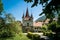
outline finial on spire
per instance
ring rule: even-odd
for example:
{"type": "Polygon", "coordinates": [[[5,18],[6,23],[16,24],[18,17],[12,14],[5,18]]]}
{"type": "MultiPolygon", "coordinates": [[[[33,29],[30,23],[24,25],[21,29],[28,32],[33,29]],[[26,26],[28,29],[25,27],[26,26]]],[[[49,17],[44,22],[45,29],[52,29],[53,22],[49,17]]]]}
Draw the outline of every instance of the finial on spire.
{"type": "Polygon", "coordinates": [[[31,9],[31,18],[33,18],[32,11],[31,9]]]}
{"type": "Polygon", "coordinates": [[[24,17],[24,12],[22,17],[23,19],[24,17]]]}
{"type": "Polygon", "coordinates": [[[31,14],[31,18],[33,18],[32,12],[31,14]]]}
{"type": "Polygon", "coordinates": [[[28,6],[27,8],[25,17],[29,17],[28,6]]]}

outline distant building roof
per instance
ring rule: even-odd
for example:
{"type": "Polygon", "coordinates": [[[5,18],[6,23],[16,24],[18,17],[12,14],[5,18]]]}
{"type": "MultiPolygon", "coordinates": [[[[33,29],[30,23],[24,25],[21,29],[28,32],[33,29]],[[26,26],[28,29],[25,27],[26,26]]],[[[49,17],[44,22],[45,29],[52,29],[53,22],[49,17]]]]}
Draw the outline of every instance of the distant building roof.
{"type": "Polygon", "coordinates": [[[34,22],[33,25],[35,27],[42,27],[43,22],[34,22]]]}
{"type": "Polygon", "coordinates": [[[34,22],[33,25],[35,27],[42,27],[43,24],[48,24],[50,19],[46,19],[45,22],[41,21],[42,22],[34,22]]]}

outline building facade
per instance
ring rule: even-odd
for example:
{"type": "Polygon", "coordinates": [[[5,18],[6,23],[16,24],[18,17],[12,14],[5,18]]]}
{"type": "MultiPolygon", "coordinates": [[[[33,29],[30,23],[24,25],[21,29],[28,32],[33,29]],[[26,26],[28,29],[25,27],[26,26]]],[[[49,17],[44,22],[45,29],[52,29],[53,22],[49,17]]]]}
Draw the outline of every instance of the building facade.
{"type": "Polygon", "coordinates": [[[28,32],[33,30],[33,15],[31,15],[33,14],[29,15],[28,9],[27,7],[26,14],[25,16],[23,13],[22,20],[22,28],[23,32],[28,32]]]}

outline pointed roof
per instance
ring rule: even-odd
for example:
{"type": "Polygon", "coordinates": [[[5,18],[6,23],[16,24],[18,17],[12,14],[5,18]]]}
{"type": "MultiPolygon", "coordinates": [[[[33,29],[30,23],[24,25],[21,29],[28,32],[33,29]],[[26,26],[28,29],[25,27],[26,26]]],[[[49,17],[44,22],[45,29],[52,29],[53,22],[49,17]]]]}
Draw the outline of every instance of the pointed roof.
{"type": "Polygon", "coordinates": [[[25,17],[29,17],[29,15],[28,8],[27,8],[25,17]]]}
{"type": "Polygon", "coordinates": [[[31,18],[33,18],[33,15],[31,13],[31,18]]]}
{"type": "Polygon", "coordinates": [[[24,17],[24,12],[22,17],[23,19],[24,17]]]}

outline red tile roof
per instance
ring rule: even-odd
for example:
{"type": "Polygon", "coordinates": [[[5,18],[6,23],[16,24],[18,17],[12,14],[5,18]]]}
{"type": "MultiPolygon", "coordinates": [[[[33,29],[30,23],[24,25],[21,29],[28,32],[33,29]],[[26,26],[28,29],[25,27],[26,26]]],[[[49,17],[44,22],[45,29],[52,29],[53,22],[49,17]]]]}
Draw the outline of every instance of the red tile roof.
{"type": "Polygon", "coordinates": [[[34,21],[33,26],[38,27],[42,27],[43,22],[35,22],[34,21]]]}

